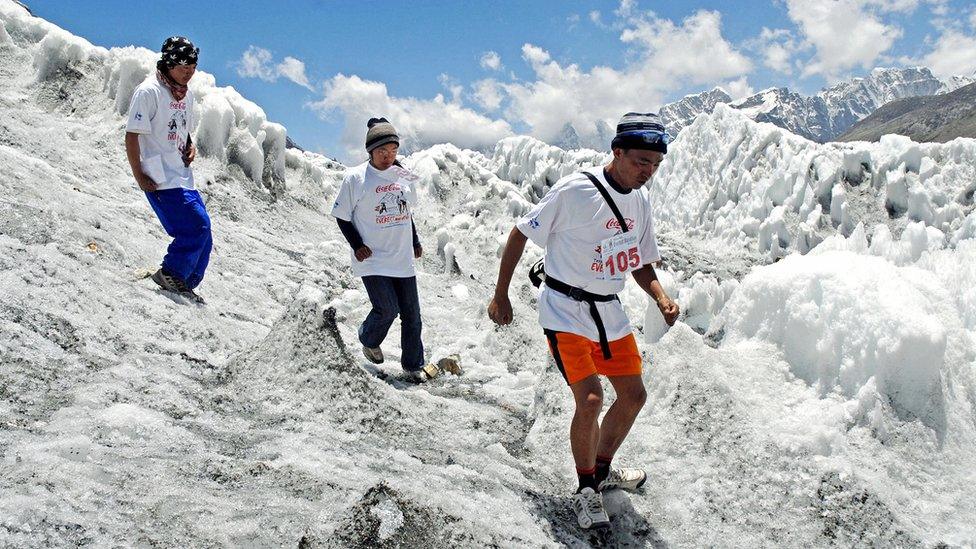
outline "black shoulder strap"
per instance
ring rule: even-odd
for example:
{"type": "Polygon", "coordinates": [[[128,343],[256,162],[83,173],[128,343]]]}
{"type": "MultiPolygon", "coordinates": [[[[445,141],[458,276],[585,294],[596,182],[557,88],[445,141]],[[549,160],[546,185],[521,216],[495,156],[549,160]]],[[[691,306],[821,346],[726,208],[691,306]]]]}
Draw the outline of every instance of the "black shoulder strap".
{"type": "Polygon", "coordinates": [[[544,259],[540,259],[535,263],[533,264],[528,273],[529,278],[534,287],[539,288],[546,278],[546,274],[544,268],[544,259]]]}
{"type": "Polygon", "coordinates": [[[603,185],[593,174],[584,171],[583,173],[596,187],[610,207],[617,219],[621,227],[621,232],[628,232],[629,230],[624,218],[612,198],[603,185]]]}

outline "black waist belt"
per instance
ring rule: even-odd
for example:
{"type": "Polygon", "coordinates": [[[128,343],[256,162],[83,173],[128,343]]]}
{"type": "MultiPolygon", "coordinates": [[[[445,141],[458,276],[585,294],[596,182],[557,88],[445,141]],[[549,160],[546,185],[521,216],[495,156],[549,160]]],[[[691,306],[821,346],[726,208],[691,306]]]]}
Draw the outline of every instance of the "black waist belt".
{"type": "Polygon", "coordinates": [[[618,299],[616,294],[605,295],[595,294],[567,284],[555,279],[550,276],[546,276],[545,281],[546,286],[567,296],[574,300],[587,303],[589,306],[590,313],[596,325],[599,337],[599,341],[604,358],[608,359],[612,358],[608,340],[603,322],[596,305],[597,302],[610,302],[618,299]]]}

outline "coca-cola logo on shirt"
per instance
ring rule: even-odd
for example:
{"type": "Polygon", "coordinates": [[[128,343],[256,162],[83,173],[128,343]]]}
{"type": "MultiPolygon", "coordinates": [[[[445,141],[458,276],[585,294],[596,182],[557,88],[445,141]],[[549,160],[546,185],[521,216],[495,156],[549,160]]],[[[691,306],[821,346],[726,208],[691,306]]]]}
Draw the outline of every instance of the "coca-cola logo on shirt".
{"type": "Polygon", "coordinates": [[[376,187],[375,191],[376,193],[397,192],[403,189],[396,183],[389,183],[391,184],[376,187]]]}
{"type": "MultiPolygon", "coordinates": [[[[611,218],[606,224],[606,228],[612,230],[617,229],[617,230],[621,229],[619,221],[615,218],[611,218]]],[[[634,230],[635,225],[634,220],[629,218],[625,218],[625,221],[629,230],[634,230]]]]}

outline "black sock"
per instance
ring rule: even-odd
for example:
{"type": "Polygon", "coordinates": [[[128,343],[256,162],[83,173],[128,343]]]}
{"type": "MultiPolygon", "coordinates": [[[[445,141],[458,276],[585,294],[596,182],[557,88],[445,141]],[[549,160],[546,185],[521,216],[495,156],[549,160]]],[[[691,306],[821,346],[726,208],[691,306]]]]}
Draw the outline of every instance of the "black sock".
{"type": "Polygon", "coordinates": [[[608,477],[611,467],[612,457],[600,456],[596,457],[595,478],[597,485],[608,477]]]}
{"type": "Polygon", "coordinates": [[[583,469],[577,468],[577,472],[579,480],[579,487],[576,493],[578,493],[583,489],[588,487],[596,491],[598,484],[595,475],[595,469],[583,469]]]}

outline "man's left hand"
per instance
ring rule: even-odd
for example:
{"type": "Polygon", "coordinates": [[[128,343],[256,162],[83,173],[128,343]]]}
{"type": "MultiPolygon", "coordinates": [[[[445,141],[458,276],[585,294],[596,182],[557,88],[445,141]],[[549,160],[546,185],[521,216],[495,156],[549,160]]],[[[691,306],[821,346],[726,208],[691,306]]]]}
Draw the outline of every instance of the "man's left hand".
{"type": "Polygon", "coordinates": [[[673,326],[679,315],[679,308],[676,302],[674,302],[669,296],[664,296],[657,300],[657,305],[665,320],[669,326],[673,326]]]}
{"type": "Polygon", "coordinates": [[[418,259],[422,257],[423,253],[423,247],[420,245],[414,247],[414,257],[418,259]]]}

